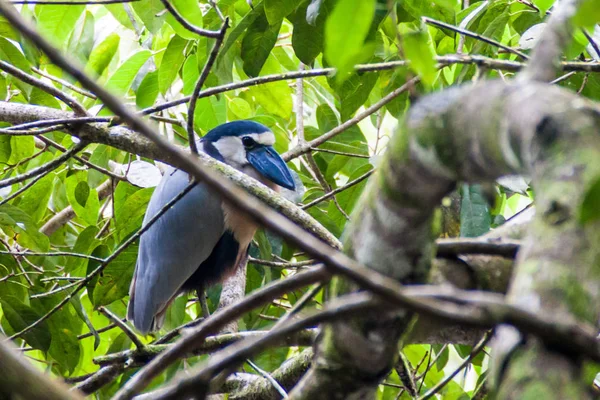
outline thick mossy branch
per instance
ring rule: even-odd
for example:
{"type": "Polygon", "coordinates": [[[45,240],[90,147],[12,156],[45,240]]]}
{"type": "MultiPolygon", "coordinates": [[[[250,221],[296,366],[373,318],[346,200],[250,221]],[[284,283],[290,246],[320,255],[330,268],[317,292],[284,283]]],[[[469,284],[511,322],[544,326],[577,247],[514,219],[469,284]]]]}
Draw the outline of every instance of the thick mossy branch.
{"type": "MultiPolygon", "coordinates": [[[[534,83],[515,85],[502,82],[487,82],[482,84],[456,88],[426,97],[410,110],[404,124],[391,141],[384,162],[371,180],[344,239],[344,250],[363,264],[407,284],[425,282],[431,263],[433,240],[430,227],[434,209],[458,181],[478,182],[494,180],[502,175],[531,172],[538,204],[537,223],[543,226],[532,242],[533,250],[521,255],[521,267],[529,284],[518,288],[518,303],[535,311],[562,312],[565,318],[575,318],[593,324],[600,308],[600,288],[593,262],[600,254],[591,244],[598,240],[599,224],[582,227],[575,217],[585,191],[600,174],[599,113],[595,106],[560,88],[534,83]],[[578,281],[577,290],[569,289],[578,281]]],[[[327,326],[320,342],[316,363],[294,391],[292,398],[370,398],[379,382],[393,364],[396,343],[409,326],[409,315],[383,313],[327,326]],[[336,392],[322,390],[330,385],[336,392]]],[[[338,280],[335,287],[337,295],[356,289],[351,283],[338,280]]],[[[509,398],[521,398],[513,393],[509,398]]]]}

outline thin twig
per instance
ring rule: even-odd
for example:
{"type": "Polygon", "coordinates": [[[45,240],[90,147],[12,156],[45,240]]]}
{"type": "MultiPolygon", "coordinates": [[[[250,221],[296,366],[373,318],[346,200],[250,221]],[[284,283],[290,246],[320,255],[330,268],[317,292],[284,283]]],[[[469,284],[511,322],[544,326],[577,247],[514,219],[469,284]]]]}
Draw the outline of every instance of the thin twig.
{"type": "Polygon", "coordinates": [[[467,36],[474,38],[483,42],[497,47],[505,50],[520,57],[525,60],[529,60],[529,56],[509,46],[507,46],[493,39],[489,38],[468,30],[457,27],[453,25],[438,21],[428,17],[422,17],[422,19],[425,23],[439,27],[451,30],[461,34],[467,36]]]}
{"type": "MultiPolygon", "coordinates": [[[[21,273],[27,281],[30,286],[31,287],[35,286],[34,285],[31,279],[28,275],[23,266],[19,258],[15,256],[13,256],[13,258],[17,264],[18,268],[20,269],[21,273]]],[[[0,243],[6,247],[7,249],[11,249],[9,245],[4,239],[0,238],[0,243]]]]}
{"type": "Polygon", "coordinates": [[[422,396],[417,399],[419,400],[426,400],[434,396],[447,384],[480,353],[485,347],[491,338],[492,336],[491,331],[488,331],[480,341],[473,348],[469,355],[454,371],[439,382],[422,396]]]}
{"type": "Polygon", "coordinates": [[[0,181],[0,188],[6,187],[14,184],[22,182],[26,180],[34,177],[38,175],[46,173],[56,168],[75,154],[80,151],[87,146],[87,142],[81,141],[73,146],[73,147],[55,159],[39,167],[30,170],[20,175],[10,178],[5,179],[0,181]]]}
{"type": "Polygon", "coordinates": [[[32,180],[20,188],[16,191],[5,198],[1,201],[0,202],[0,206],[1,206],[7,203],[15,198],[19,196],[28,189],[34,185],[34,184],[45,176],[53,170],[49,170],[44,173],[40,174],[32,179],[32,180]]]}
{"type": "Polygon", "coordinates": [[[223,30],[217,31],[212,31],[200,28],[195,26],[186,20],[175,8],[168,0],[161,0],[162,3],[172,16],[186,29],[200,36],[212,38],[219,38],[222,34],[223,30]]]}
{"type": "Polygon", "coordinates": [[[36,121],[12,126],[4,129],[9,130],[21,130],[35,128],[40,128],[52,126],[61,126],[70,124],[91,123],[106,123],[111,121],[115,117],[91,117],[93,116],[82,117],[72,116],[74,117],[36,121]]]}
{"type": "Polygon", "coordinates": [[[269,382],[282,397],[282,398],[287,399],[288,395],[284,388],[274,379],[272,375],[271,375],[267,372],[263,370],[250,360],[246,360],[246,361],[249,365],[269,382]]]}
{"type": "MultiPolygon", "coordinates": [[[[35,67],[32,67],[31,70],[41,76],[58,83],[66,87],[75,92],[87,97],[95,100],[96,96],[92,93],[86,91],[72,84],[67,81],[63,80],[45,72],[35,67]]],[[[140,1],[138,0],[129,0],[132,1],[140,1]]]]}
{"type": "Polygon", "coordinates": [[[419,81],[419,77],[414,77],[403,85],[385,96],[377,102],[343,123],[322,135],[302,145],[299,144],[281,156],[286,162],[308,152],[313,148],[322,144],[371,115],[414,85],[419,81]]]}
{"type": "Polygon", "coordinates": [[[370,159],[371,157],[370,155],[358,154],[354,153],[344,152],[334,150],[319,148],[312,148],[310,149],[314,152],[319,152],[332,154],[345,156],[350,157],[359,158],[370,159]]]}
{"type": "Polygon", "coordinates": [[[300,207],[305,210],[319,203],[328,199],[336,194],[341,192],[363,181],[369,177],[375,170],[371,170],[366,173],[355,179],[340,187],[335,189],[316,199],[300,207]]]}
{"type": "MultiPolygon", "coordinates": [[[[96,330],[96,333],[100,334],[101,333],[111,330],[117,327],[116,323],[112,323],[102,328],[96,330]]],[[[94,332],[89,332],[87,333],[78,335],[76,339],[81,340],[90,337],[95,336],[94,332]]],[[[123,322],[125,322],[125,319],[122,319],[123,322]]]]}
{"type": "MultiPolygon", "coordinates": [[[[192,154],[197,155],[198,151],[195,137],[194,124],[194,116],[197,100],[202,87],[209,75],[211,69],[218,55],[219,50],[223,42],[228,26],[228,18],[223,23],[213,46],[209,56],[197,81],[188,107],[187,124],[188,143],[192,154]]],[[[167,0],[162,0],[163,2],[167,2],[167,0]]]]}
{"type": "MultiPolygon", "coordinates": [[[[164,206],[139,230],[135,234],[131,236],[116,249],[111,255],[104,259],[102,263],[87,275],[84,280],[80,281],[76,288],[50,310],[40,318],[31,324],[9,337],[10,341],[20,336],[29,331],[51,316],[62,307],[77,293],[87,285],[87,283],[104,270],[104,268],[135,241],[145,232],[166,212],[196,185],[196,181],[192,182],[164,206]]],[[[0,7],[2,7],[2,3],[0,0],[0,7]]]]}
{"type": "Polygon", "coordinates": [[[27,73],[4,61],[0,60],[0,69],[31,85],[36,87],[49,94],[61,100],[74,110],[77,114],[85,115],[88,111],[79,102],[79,101],[72,96],[59,90],[55,87],[27,73]]]}
{"type": "Polygon", "coordinates": [[[489,240],[477,238],[462,238],[456,239],[439,239],[436,241],[437,249],[437,256],[441,257],[456,256],[462,254],[479,254],[494,255],[509,258],[514,258],[520,249],[521,241],[500,240],[489,240]]]}
{"type": "Polygon", "coordinates": [[[548,82],[554,79],[556,72],[560,66],[560,56],[572,38],[572,16],[576,13],[578,6],[583,0],[562,0],[553,12],[548,21],[543,34],[538,41],[532,52],[531,59],[524,70],[517,78],[521,80],[528,81],[548,82]]]}
{"type": "MultiPolygon", "coordinates": [[[[92,163],[82,157],[75,155],[73,158],[83,164],[111,178],[121,181],[126,181],[127,177],[124,175],[118,175],[107,169],[92,163]]],[[[61,145],[52,140],[42,136],[39,136],[39,139],[43,142],[63,152],[67,151],[67,149],[61,145]]]]}
{"type": "MultiPolygon", "coordinates": [[[[218,310],[210,318],[203,321],[194,327],[187,324],[186,335],[166,350],[156,357],[126,383],[115,396],[115,400],[128,398],[146,385],[158,374],[171,364],[184,355],[193,351],[201,344],[206,337],[231,321],[244,315],[249,311],[280,296],[285,293],[317,282],[326,281],[329,276],[322,266],[295,274],[284,279],[270,283],[248,295],[240,302],[218,310]]],[[[182,330],[178,328],[177,332],[169,333],[168,341],[182,330]]],[[[164,343],[168,340],[160,339],[157,343],[164,343]]]]}
{"type": "MultiPolygon", "coordinates": [[[[319,311],[310,313],[300,318],[291,319],[280,325],[277,329],[272,329],[266,336],[254,337],[232,344],[227,350],[216,353],[202,366],[197,367],[187,372],[187,376],[180,375],[176,385],[170,387],[168,391],[160,396],[164,400],[185,399],[192,389],[195,396],[202,398],[208,390],[210,380],[220,372],[235,366],[267,346],[280,340],[293,332],[327,321],[337,320],[375,309],[376,307],[385,308],[383,304],[373,300],[372,295],[365,292],[340,297],[319,311]]],[[[118,400],[124,398],[119,391],[113,399],[118,400]]]]}
{"type": "Polygon", "coordinates": [[[249,256],[248,263],[252,263],[265,266],[277,268],[284,268],[295,269],[310,266],[317,264],[316,260],[307,260],[296,262],[281,262],[259,259],[254,258],[249,256]]]}
{"type": "MultiPolygon", "coordinates": [[[[462,54],[465,42],[466,35],[461,35],[459,38],[459,39],[457,47],[457,53],[462,54]]],[[[470,0],[463,0],[462,3],[462,9],[464,10],[470,7],[470,0]]]]}
{"type": "Polygon", "coordinates": [[[105,307],[99,307],[98,311],[104,315],[123,331],[130,339],[134,344],[138,350],[143,350],[145,346],[138,337],[132,329],[121,319],[105,307]]]}

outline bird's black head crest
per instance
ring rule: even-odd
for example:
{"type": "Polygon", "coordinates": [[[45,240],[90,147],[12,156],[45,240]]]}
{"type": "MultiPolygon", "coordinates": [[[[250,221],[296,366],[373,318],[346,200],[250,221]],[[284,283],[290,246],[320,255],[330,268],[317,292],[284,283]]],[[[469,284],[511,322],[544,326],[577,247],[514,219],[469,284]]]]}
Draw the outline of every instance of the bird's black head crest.
{"type": "Polygon", "coordinates": [[[253,133],[261,133],[271,131],[265,126],[256,122],[248,120],[239,120],[220,125],[209,131],[201,140],[204,142],[215,142],[224,137],[233,136],[242,136],[253,133]]]}

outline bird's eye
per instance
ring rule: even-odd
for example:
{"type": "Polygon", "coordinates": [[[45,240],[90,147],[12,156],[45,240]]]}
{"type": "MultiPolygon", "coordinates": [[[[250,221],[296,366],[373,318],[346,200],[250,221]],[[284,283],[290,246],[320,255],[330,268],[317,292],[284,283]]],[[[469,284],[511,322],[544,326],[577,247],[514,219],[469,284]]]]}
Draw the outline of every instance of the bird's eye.
{"type": "Polygon", "coordinates": [[[242,142],[245,148],[250,148],[254,147],[256,143],[254,139],[252,137],[246,136],[242,138],[242,142]]]}

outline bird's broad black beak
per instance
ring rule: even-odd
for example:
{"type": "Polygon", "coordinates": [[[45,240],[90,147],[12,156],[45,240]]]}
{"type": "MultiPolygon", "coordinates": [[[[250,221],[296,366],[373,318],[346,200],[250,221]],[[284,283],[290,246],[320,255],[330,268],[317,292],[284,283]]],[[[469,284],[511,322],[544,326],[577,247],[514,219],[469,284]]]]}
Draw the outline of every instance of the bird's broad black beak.
{"type": "Polygon", "coordinates": [[[289,190],[295,190],[295,183],[290,171],[283,160],[272,146],[260,146],[248,151],[247,152],[247,158],[251,165],[262,175],[274,183],[289,190]]]}

